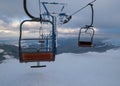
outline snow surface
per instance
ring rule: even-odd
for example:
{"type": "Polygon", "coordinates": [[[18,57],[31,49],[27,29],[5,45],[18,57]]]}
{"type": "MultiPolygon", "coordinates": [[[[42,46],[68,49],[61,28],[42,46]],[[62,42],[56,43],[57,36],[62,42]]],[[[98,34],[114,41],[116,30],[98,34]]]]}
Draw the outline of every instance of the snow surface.
{"type": "Polygon", "coordinates": [[[31,69],[30,67],[31,65],[35,65],[34,63],[20,64],[18,60],[14,59],[9,59],[4,61],[4,63],[0,64],[0,86],[120,86],[120,53],[120,49],[116,50],[110,50],[106,52],[102,53],[91,52],[82,54],[77,54],[67,53],[61,54],[56,56],[56,60],[55,62],[51,62],[43,63],[41,64],[45,64],[48,66],[45,68],[31,69]]]}

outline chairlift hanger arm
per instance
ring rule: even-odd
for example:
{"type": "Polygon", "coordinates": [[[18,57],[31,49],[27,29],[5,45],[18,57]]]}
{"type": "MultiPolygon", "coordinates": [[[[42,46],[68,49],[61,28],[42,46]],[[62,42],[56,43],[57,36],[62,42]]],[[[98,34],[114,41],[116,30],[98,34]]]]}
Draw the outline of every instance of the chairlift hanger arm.
{"type": "MultiPolygon", "coordinates": [[[[92,12],[91,17],[91,24],[89,25],[84,26],[87,28],[92,27],[93,27],[94,16],[94,12],[93,5],[92,3],[87,4],[91,7],[91,14],[92,12]]],[[[87,31],[86,29],[85,33],[87,31]]]]}
{"type": "Polygon", "coordinates": [[[65,5],[65,3],[61,3],[53,2],[42,2],[40,3],[49,4],[60,5],[65,5]]]}
{"type": "Polygon", "coordinates": [[[28,9],[27,8],[27,0],[23,0],[23,4],[25,12],[30,18],[40,20],[42,19],[36,17],[29,13],[28,9]]]}
{"type": "Polygon", "coordinates": [[[94,13],[93,4],[90,3],[89,5],[91,6],[92,15],[91,19],[92,17],[90,27],[93,26],[94,17],[94,13]]]}
{"type": "Polygon", "coordinates": [[[48,4],[61,5],[63,5],[61,9],[62,12],[64,8],[64,5],[66,4],[62,3],[52,2],[41,2],[46,11],[47,14],[50,14],[46,6],[48,4]]]}
{"type": "Polygon", "coordinates": [[[49,14],[49,12],[45,4],[49,4],[46,2],[41,2],[46,11],[47,14],[49,14]]]}

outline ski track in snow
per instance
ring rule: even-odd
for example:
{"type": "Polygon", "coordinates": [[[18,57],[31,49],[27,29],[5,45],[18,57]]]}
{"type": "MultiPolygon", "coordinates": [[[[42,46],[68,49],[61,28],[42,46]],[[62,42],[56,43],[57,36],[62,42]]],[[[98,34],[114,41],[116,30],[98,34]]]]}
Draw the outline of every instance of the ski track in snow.
{"type": "Polygon", "coordinates": [[[120,86],[120,53],[120,49],[116,50],[110,50],[104,53],[89,52],[89,53],[80,54],[64,53],[56,56],[56,61],[54,62],[45,62],[40,64],[46,64],[47,66],[46,68],[42,68],[32,69],[30,67],[31,65],[35,65],[37,63],[26,63],[28,64],[22,63],[21,65],[18,60],[14,59],[9,59],[4,61],[4,63],[0,64],[0,86],[120,86]]]}

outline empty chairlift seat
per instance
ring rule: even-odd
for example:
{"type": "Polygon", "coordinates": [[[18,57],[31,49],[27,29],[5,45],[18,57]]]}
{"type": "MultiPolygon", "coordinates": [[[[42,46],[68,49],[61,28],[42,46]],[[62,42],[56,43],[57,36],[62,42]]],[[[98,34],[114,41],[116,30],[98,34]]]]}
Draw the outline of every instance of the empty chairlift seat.
{"type": "Polygon", "coordinates": [[[31,62],[44,61],[54,61],[55,60],[55,56],[54,53],[50,52],[30,52],[32,53],[28,52],[22,52],[20,58],[20,62],[31,62]]]}
{"type": "Polygon", "coordinates": [[[33,62],[48,61],[54,61],[55,59],[55,55],[53,51],[52,47],[48,46],[48,40],[51,40],[47,38],[46,38],[44,42],[41,42],[37,39],[32,39],[34,38],[30,39],[21,39],[21,43],[19,55],[20,57],[20,62],[33,62]],[[47,46],[46,43],[46,39],[47,41],[47,46]],[[38,42],[40,43],[37,43],[38,42]]]}
{"type": "Polygon", "coordinates": [[[93,44],[94,31],[93,27],[89,27],[89,28],[84,27],[80,29],[78,37],[78,46],[81,47],[92,47],[93,45],[93,44]]]}
{"type": "Polygon", "coordinates": [[[25,35],[25,32],[26,30],[22,28],[22,27],[25,22],[29,22],[31,23],[35,22],[36,23],[37,21],[30,20],[26,20],[22,22],[20,26],[20,30],[19,45],[19,58],[20,62],[36,62],[51,61],[55,61],[56,46],[56,42],[55,38],[54,33],[51,34],[50,32],[52,31],[53,33],[54,29],[53,25],[50,21],[44,21],[45,23],[45,25],[41,25],[43,26],[42,28],[46,25],[46,22],[49,24],[49,28],[47,28],[48,32],[44,33],[40,30],[44,30],[43,29],[39,28],[32,29],[35,31],[33,32],[37,32],[39,33],[29,33],[29,35],[33,35],[34,34],[34,36],[33,37],[29,36],[31,37],[25,35]],[[50,34],[47,34],[48,33],[50,34]]]}
{"type": "Polygon", "coordinates": [[[93,45],[92,42],[83,41],[79,41],[78,44],[78,46],[89,47],[91,47],[93,45]]]}

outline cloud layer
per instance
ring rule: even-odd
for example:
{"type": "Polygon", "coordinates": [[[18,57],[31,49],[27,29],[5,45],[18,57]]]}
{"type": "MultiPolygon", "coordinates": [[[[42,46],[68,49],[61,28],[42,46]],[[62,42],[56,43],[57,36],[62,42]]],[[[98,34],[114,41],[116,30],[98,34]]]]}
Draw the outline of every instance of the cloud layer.
{"type": "MultiPolygon", "coordinates": [[[[23,1],[21,0],[3,0],[1,1],[0,2],[0,34],[3,34],[0,36],[5,36],[5,34],[9,35],[18,34],[19,26],[20,22],[26,18],[27,16],[24,11],[23,6],[23,1]]],[[[119,5],[120,1],[116,0],[97,0],[94,4],[95,15],[94,22],[94,26],[98,28],[100,30],[109,30],[115,28],[117,29],[114,29],[119,31],[117,32],[120,32],[120,23],[119,25],[120,20],[120,16],[119,5]]],[[[73,16],[71,21],[65,25],[64,25],[58,29],[59,32],[60,30],[61,36],[63,32],[66,33],[71,33],[71,30],[74,34],[74,32],[78,31],[78,28],[83,27],[85,25],[90,23],[91,12],[90,11],[89,7],[88,7],[79,13],[73,16]],[[63,30],[62,29],[63,27],[63,30]],[[67,29],[68,28],[70,29],[67,29]]],[[[89,2],[93,0],[68,0],[51,0],[57,2],[63,2],[67,3],[67,5],[65,11],[66,13],[71,14],[80,8],[84,6],[89,2]]],[[[35,1],[35,2],[28,0],[29,4],[30,4],[29,9],[29,11],[33,13],[33,15],[36,15],[37,17],[36,13],[38,13],[38,0],[35,1]]],[[[40,0],[43,1],[50,1],[48,0],[40,0]]],[[[114,31],[116,32],[118,31],[114,31]]]]}

